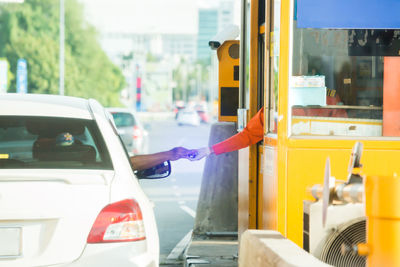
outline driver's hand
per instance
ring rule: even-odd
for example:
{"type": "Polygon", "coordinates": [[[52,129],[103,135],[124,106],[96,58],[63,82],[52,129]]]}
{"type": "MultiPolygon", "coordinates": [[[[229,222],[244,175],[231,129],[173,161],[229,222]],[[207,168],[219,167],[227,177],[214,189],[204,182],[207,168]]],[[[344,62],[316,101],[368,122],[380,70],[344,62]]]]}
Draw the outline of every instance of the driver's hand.
{"type": "Polygon", "coordinates": [[[188,158],[188,154],[190,150],[187,149],[183,147],[175,147],[169,151],[170,153],[170,155],[169,160],[174,161],[183,158],[188,158]]]}

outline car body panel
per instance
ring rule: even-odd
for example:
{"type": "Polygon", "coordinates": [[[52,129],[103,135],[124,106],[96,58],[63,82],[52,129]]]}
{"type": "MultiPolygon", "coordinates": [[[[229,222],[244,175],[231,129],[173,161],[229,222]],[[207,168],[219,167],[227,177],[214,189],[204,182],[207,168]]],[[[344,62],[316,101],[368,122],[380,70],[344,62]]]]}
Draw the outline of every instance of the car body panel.
{"type": "MultiPolygon", "coordinates": [[[[1,198],[0,227],[4,228],[17,227],[22,227],[21,256],[13,261],[19,264],[36,266],[46,265],[76,260],[80,255],[86,244],[86,238],[99,212],[109,201],[108,193],[113,175],[113,171],[61,170],[40,170],[40,174],[34,173],[30,170],[16,170],[12,169],[0,172],[0,192],[1,198]]],[[[0,261],[1,266],[9,266],[9,262],[5,265],[0,261]]]]}
{"type": "Polygon", "coordinates": [[[70,118],[91,119],[92,118],[87,106],[88,102],[82,99],[73,97],[63,97],[63,100],[60,100],[59,96],[51,95],[33,95],[29,94],[23,95],[22,93],[19,97],[15,97],[15,94],[0,94],[1,104],[1,115],[26,116],[37,116],[60,117],[70,118]],[[15,108],[20,107],[22,108],[15,108]]]}
{"type": "Polygon", "coordinates": [[[144,241],[139,241],[134,244],[118,243],[112,243],[107,246],[115,252],[112,254],[104,253],[104,246],[101,244],[88,244],[85,249],[81,257],[83,259],[65,264],[58,265],[55,267],[86,267],[90,266],[101,267],[120,266],[141,267],[157,267],[158,265],[153,256],[147,252],[147,244],[146,240],[142,240],[144,241]],[[121,257],[117,255],[132,255],[129,257],[121,257]]]}

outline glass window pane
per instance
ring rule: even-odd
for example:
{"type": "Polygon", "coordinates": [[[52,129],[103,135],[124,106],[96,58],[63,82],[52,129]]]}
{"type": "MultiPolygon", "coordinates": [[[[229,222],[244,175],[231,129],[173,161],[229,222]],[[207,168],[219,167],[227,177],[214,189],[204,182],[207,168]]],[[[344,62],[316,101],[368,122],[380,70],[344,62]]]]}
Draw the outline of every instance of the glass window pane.
{"type": "Polygon", "coordinates": [[[31,117],[0,116],[0,168],[31,168],[52,169],[56,168],[69,169],[112,169],[111,161],[104,142],[94,121],[86,120],[62,118],[31,117]]]}
{"type": "Polygon", "coordinates": [[[291,117],[291,135],[338,136],[400,136],[400,102],[391,100],[400,98],[400,84],[399,80],[400,70],[400,30],[346,29],[337,29],[297,28],[297,21],[293,23],[293,44],[292,71],[289,86],[289,105],[291,117]]]}

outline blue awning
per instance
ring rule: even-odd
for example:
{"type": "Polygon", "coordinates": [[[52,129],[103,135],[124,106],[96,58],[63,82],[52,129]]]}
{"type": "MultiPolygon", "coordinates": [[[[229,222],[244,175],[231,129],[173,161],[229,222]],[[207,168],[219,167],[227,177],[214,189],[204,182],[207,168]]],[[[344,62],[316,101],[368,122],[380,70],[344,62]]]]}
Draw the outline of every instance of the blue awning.
{"type": "Polygon", "coordinates": [[[400,0],[297,0],[297,28],[315,28],[338,29],[400,29],[400,0]]]}

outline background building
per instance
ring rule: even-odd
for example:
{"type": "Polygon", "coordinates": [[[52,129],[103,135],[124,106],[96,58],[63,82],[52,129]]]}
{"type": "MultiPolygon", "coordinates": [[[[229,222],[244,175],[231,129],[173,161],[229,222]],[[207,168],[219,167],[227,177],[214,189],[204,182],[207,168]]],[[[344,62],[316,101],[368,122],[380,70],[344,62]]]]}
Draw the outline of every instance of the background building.
{"type": "Polygon", "coordinates": [[[218,10],[215,8],[208,9],[199,9],[198,16],[198,28],[197,51],[197,59],[200,60],[209,61],[211,56],[211,51],[208,44],[210,39],[217,34],[218,30],[218,10]]]}
{"type": "Polygon", "coordinates": [[[222,31],[223,30],[228,26],[234,24],[235,20],[235,8],[233,8],[235,4],[235,0],[221,0],[218,9],[218,32],[222,31]]]}

